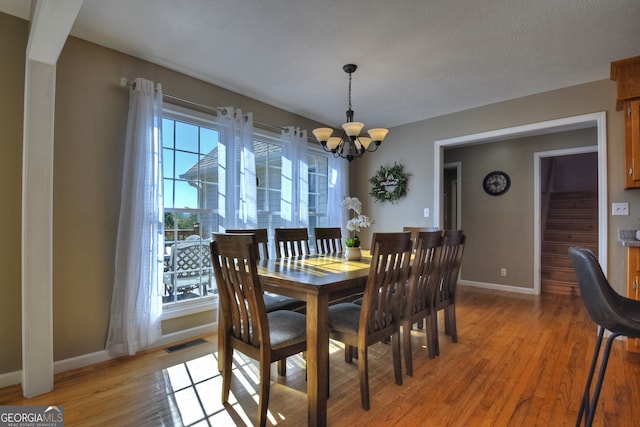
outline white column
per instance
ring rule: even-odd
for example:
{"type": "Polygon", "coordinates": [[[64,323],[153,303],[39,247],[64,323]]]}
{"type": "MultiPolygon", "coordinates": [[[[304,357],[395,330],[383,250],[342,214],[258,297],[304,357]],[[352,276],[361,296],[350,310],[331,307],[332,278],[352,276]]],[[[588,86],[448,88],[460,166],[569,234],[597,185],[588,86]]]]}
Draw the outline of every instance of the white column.
{"type": "Polygon", "coordinates": [[[23,393],[25,397],[30,397],[53,390],[52,269],[53,160],[54,114],[55,94],[55,66],[27,59],[25,86],[25,112],[23,146],[22,247],[22,324],[23,328],[22,353],[22,377],[23,393]]]}
{"type": "Polygon", "coordinates": [[[60,0],[55,2],[41,0],[36,2],[33,11],[26,58],[23,134],[22,219],[22,384],[24,397],[30,397],[53,390],[53,306],[52,291],[53,175],[55,92],[56,63],[70,30],[82,4],[82,0],[60,0]]]}

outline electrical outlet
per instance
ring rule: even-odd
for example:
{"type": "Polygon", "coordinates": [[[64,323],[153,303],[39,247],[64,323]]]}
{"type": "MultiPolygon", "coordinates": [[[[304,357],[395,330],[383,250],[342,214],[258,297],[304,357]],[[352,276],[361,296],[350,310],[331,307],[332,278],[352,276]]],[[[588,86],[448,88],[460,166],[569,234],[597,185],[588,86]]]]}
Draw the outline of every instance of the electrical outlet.
{"type": "Polygon", "coordinates": [[[504,277],[508,276],[507,275],[507,269],[505,268],[501,268],[500,275],[504,277]]]}
{"type": "Polygon", "coordinates": [[[424,208],[424,217],[427,218],[430,216],[430,212],[429,208],[424,208]]]}
{"type": "Polygon", "coordinates": [[[629,214],[629,204],[626,202],[623,202],[619,203],[612,203],[612,215],[617,215],[628,216],[629,214]]]}

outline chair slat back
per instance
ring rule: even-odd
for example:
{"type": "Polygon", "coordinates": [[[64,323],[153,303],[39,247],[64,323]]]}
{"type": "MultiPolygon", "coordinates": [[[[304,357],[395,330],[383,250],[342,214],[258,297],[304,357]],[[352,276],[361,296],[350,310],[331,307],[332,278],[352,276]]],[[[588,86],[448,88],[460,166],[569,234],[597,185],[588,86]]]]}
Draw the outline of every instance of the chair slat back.
{"type": "Polygon", "coordinates": [[[320,228],[316,227],[314,231],[315,237],[315,250],[317,254],[325,254],[338,253],[343,251],[341,229],[338,227],[320,228]]]}
{"type": "Polygon", "coordinates": [[[443,233],[443,242],[441,255],[442,271],[442,279],[435,295],[434,306],[436,310],[455,304],[455,296],[459,272],[462,260],[464,250],[465,236],[462,230],[445,230],[443,233]]]}
{"type": "Polygon", "coordinates": [[[410,232],[411,234],[411,239],[414,244],[414,250],[416,247],[416,242],[418,235],[420,232],[429,231],[438,231],[437,227],[430,227],[410,226],[404,226],[403,229],[404,232],[410,232]]]}
{"type": "Polygon", "coordinates": [[[359,324],[359,334],[365,334],[369,340],[375,340],[377,335],[388,336],[389,329],[399,328],[401,306],[406,282],[408,277],[412,251],[412,244],[409,232],[399,232],[397,233],[374,233],[372,240],[372,255],[370,267],[364,294],[359,324]]]}
{"type": "Polygon", "coordinates": [[[409,226],[404,226],[403,228],[403,232],[410,232],[411,234],[411,238],[414,242],[415,241],[419,233],[425,231],[436,231],[431,229],[430,227],[409,226]]]}
{"type": "Polygon", "coordinates": [[[219,291],[222,311],[224,317],[227,333],[232,337],[258,349],[262,343],[263,348],[270,348],[269,332],[267,316],[262,295],[262,290],[257,271],[256,258],[256,248],[253,234],[230,234],[214,233],[214,240],[210,245],[215,275],[219,291]]]}
{"type": "Polygon", "coordinates": [[[278,258],[293,257],[306,255],[310,254],[309,244],[308,242],[309,236],[307,228],[276,228],[275,233],[276,253],[278,258]]]}
{"type": "Polygon", "coordinates": [[[225,233],[239,234],[251,233],[255,234],[255,242],[257,251],[256,254],[258,260],[263,259],[269,259],[268,242],[268,228],[259,228],[257,229],[227,229],[225,233]]]}
{"type": "Polygon", "coordinates": [[[430,312],[435,295],[442,276],[442,259],[441,255],[443,238],[441,231],[422,231],[417,234],[415,245],[416,249],[410,272],[409,283],[407,294],[405,310],[406,316],[410,316],[423,311],[430,312]]]}

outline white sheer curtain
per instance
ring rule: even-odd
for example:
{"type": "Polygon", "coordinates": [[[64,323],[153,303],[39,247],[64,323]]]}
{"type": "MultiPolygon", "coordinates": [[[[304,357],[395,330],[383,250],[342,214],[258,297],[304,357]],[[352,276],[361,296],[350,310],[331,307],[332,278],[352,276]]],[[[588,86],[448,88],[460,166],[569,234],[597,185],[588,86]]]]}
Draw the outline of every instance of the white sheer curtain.
{"type": "Polygon", "coordinates": [[[342,227],[342,236],[348,236],[348,231],[346,228],[346,223],[348,219],[346,210],[342,206],[343,199],[348,195],[349,181],[348,168],[349,162],[342,158],[331,155],[329,156],[328,170],[329,178],[327,215],[329,219],[329,226],[334,227],[342,227]]]}
{"type": "Polygon", "coordinates": [[[308,193],[309,189],[308,174],[307,141],[307,135],[306,131],[292,126],[288,126],[282,131],[283,149],[282,161],[281,216],[283,227],[308,227],[308,193]]]}
{"type": "Polygon", "coordinates": [[[253,122],[252,113],[243,114],[241,110],[230,107],[225,107],[220,110],[218,117],[221,127],[221,132],[218,153],[218,202],[221,230],[229,228],[256,228],[258,223],[257,210],[257,188],[255,158],[253,140],[253,122]]]}
{"type": "Polygon", "coordinates": [[[109,330],[106,347],[111,355],[132,355],[157,341],[161,336],[160,316],[161,312],[161,290],[163,265],[163,221],[161,137],[162,89],[159,83],[155,88],[153,82],[136,77],[130,91],[128,120],[126,134],[120,210],[116,246],[114,281],[112,294],[109,330]]]}

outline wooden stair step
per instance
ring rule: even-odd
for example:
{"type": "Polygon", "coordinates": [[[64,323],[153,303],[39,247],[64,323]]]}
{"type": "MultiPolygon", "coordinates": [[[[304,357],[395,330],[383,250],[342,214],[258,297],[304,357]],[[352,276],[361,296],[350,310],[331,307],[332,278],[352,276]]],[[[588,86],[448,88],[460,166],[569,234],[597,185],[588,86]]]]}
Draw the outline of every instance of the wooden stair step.
{"type": "Polygon", "coordinates": [[[577,281],[575,270],[571,266],[571,268],[560,267],[556,266],[547,266],[541,268],[541,280],[550,280],[559,282],[570,283],[576,283],[577,281]]]}
{"type": "Polygon", "coordinates": [[[566,231],[571,230],[586,232],[592,232],[598,235],[598,226],[597,222],[591,219],[587,220],[586,219],[572,220],[568,222],[564,219],[554,218],[556,219],[548,219],[546,222],[546,230],[562,230],[566,231]]]}
{"type": "Polygon", "coordinates": [[[569,199],[567,200],[550,200],[549,207],[553,209],[597,209],[598,205],[598,200],[578,199],[569,199]]]}
{"type": "Polygon", "coordinates": [[[544,268],[545,266],[566,267],[572,267],[572,263],[568,255],[558,254],[550,253],[552,254],[542,253],[541,260],[541,268],[544,268]]]}
{"type": "MultiPolygon", "coordinates": [[[[542,242],[542,253],[567,254],[569,248],[577,245],[573,242],[542,242]]],[[[589,249],[597,253],[597,244],[591,244],[587,244],[579,245],[589,249]]]]}
{"type": "Polygon", "coordinates": [[[560,210],[549,211],[547,216],[547,220],[560,219],[567,221],[574,220],[597,220],[598,216],[598,212],[590,209],[558,209],[560,210]]]}
{"type": "Polygon", "coordinates": [[[580,295],[580,291],[577,283],[572,283],[560,282],[549,280],[541,280],[541,291],[544,293],[549,293],[565,295],[578,296],[580,295]]]}
{"type": "Polygon", "coordinates": [[[581,243],[597,243],[598,239],[598,232],[589,232],[571,231],[561,230],[546,230],[544,234],[544,240],[546,241],[581,243]]]}
{"type": "Polygon", "coordinates": [[[560,199],[597,199],[597,192],[593,191],[570,191],[568,192],[555,192],[551,193],[550,200],[560,199]]]}

